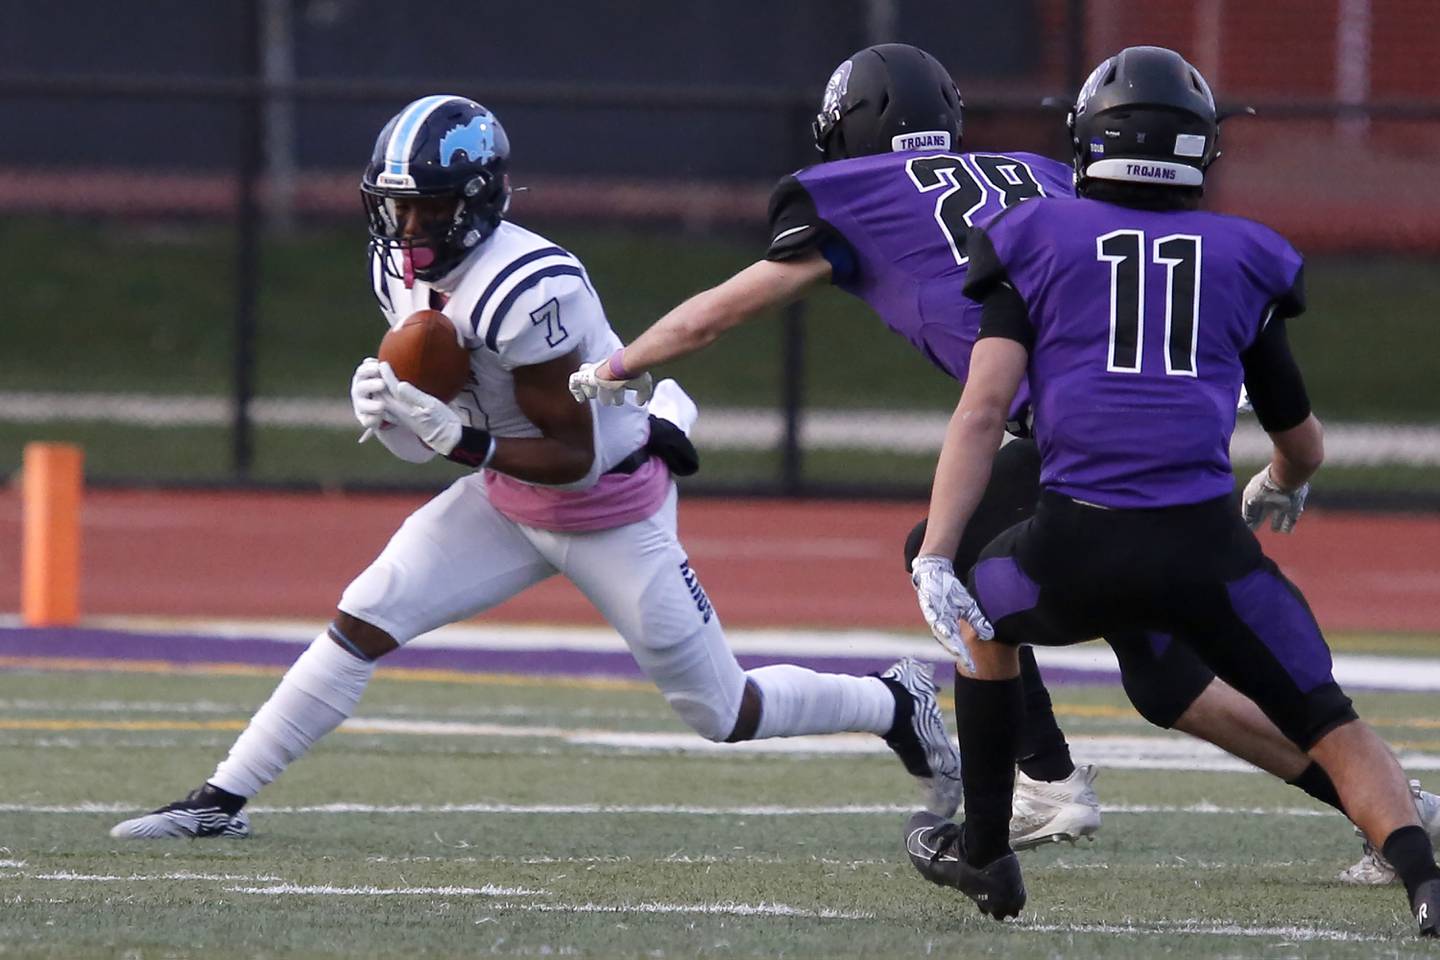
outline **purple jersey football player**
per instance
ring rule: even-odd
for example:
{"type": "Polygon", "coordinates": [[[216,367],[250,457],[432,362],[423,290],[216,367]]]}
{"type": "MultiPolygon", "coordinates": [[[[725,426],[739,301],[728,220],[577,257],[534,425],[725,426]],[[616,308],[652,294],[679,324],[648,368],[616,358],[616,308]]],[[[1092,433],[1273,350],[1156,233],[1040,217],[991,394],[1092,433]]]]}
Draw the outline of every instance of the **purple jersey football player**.
{"type": "MultiPolygon", "coordinates": [[[[856,52],[832,74],[814,127],[815,143],[826,160],[781,180],[770,205],[770,244],[764,260],[681,304],[608,362],[588,364],[571,381],[577,397],[622,396],[627,381],[644,387],[644,370],[700,349],[736,325],[831,282],[870,304],[884,323],[956,380],[965,380],[982,310],[961,294],[972,266],[971,227],[1004,210],[1023,210],[1029,199],[1073,196],[1071,168],[1031,153],[959,153],[963,108],[954,82],[937,61],[911,45],[881,45],[856,52]]],[[[1340,805],[1329,778],[1282,734],[1253,703],[1217,679],[1192,650],[1157,633],[1116,632],[1106,638],[1116,653],[1126,692],[1146,721],[1203,737],[1334,806],[1340,805]]],[[[1020,652],[1026,694],[1010,841],[1015,848],[1089,835],[1100,826],[1100,808],[1091,785],[1094,767],[1074,765],[1032,654],[1020,652]]],[[[1000,451],[990,483],[952,558],[955,566],[966,570],[996,534],[1033,514],[1040,490],[1040,457],[1031,439],[1016,439],[1000,451]]],[[[906,543],[906,571],[924,536],[923,521],[906,543]]],[[[1022,398],[1010,410],[1020,420],[1022,398]]]]}
{"type": "MultiPolygon", "coordinates": [[[[619,395],[626,382],[661,363],[700,350],[732,327],[832,282],[870,304],[881,320],[956,380],[965,380],[980,320],[980,307],[964,298],[962,288],[972,267],[971,227],[1000,211],[1023,211],[1034,197],[1073,197],[1071,168],[1037,155],[1004,151],[961,153],[961,99],[948,73],[932,58],[912,46],[889,44],[861,50],[833,72],[813,133],[825,161],[781,179],[771,203],[771,242],[764,258],[725,282],[682,303],[609,361],[585,365],[571,380],[577,396],[619,395]]],[[[1153,723],[1201,736],[1334,806],[1339,801],[1324,772],[1289,742],[1255,705],[1215,677],[1189,648],[1157,634],[1135,631],[1107,636],[1120,662],[1125,689],[1139,712],[1153,723]]],[[[1090,783],[1094,769],[1074,764],[1031,653],[1021,650],[1025,697],[1011,843],[1016,848],[1091,834],[1099,825],[1099,806],[1090,783]]],[[[967,569],[994,535],[1033,514],[1039,494],[1039,456],[1033,440],[1015,439],[999,453],[990,485],[953,555],[955,567],[967,569]]],[[[925,532],[923,522],[911,533],[906,548],[907,572],[925,532]]],[[[1008,412],[1021,418],[1021,401],[1008,412]]]]}
{"type": "Polygon", "coordinates": [[[1106,61],[1089,77],[1070,115],[1078,197],[1009,207],[969,234],[965,293],[983,308],[967,382],[937,464],[928,529],[913,569],[922,612],[939,639],[953,644],[962,667],[956,689],[966,820],[960,827],[923,813],[911,819],[912,834],[929,857],[911,856],[926,877],[958,887],[996,919],[1018,914],[1026,896],[1018,862],[1007,841],[1018,717],[1023,706],[1017,643],[1069,644],[1124,630],[1152,631],[1193,650],[1215,673],[1261,706],[1278,728],[1325,771],[1348,815],[1400,875],[1422,936],[1440,936],[1440,868],[1403,773],[1388,747],[1358,716],[1332,675],[1330,651],[1302,596],[1263,553],[1251,529],[1269,515],[1281,531],[1294,525],[1324,451],[1320,430],[1286,339],[1285,320],[1304,310],[1301,258],[1284,238],[1257,223],[1198,210],[1206,171],[1217,155],[1218,120],[1211,92],[1199,72],[1172,50],[1135,46],[1106,61]],[[983,550],[962,586],[950,560],[984,490],[1014,397],[1028,378],[1042,463],[1040,503],[1035,515],[999,535],[983,550]],[[1240,512],[1234,509],[1228,448],[1242,382],[1275,448],[1270,465],[1246,487],[1240,512]]]}

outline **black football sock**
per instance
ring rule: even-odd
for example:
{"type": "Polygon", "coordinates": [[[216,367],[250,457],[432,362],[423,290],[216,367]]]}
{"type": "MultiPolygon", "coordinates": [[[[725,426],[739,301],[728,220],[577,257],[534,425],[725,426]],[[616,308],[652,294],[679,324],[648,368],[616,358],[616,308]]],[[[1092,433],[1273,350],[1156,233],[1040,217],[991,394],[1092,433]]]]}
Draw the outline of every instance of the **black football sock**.
{"type": "Polygon", "coordinates": [[[994,681],[966,678],[957,673],[954,694],[965,808],[965,841],[967,862],[974,866],[983,866],[1010,852],[1008,840],[1015,772],[1015,761],[1020,729],[1024,716],[1023,688],[1020,678],[994,681]]]}
{"type": "Polygon", "coordinates": [[[1382,845],[1381,853],[1392,866],[1404,884],[1409,898],[1413,900],[1417,888],[1427,881],[1440,878],[1440,868],[1436,865],[1433,846],[1428,835],[1423,828],[1417,825],[1410,825],[1394,830],[1382,845]]]}
{"type": "Polygon", "coordinates": [[[1056,721],[1050,696],[1045,686],[1031,648],[1027,646],[1020,649],[1021,679],[1024,691],[1024,720],[1021,727],[1018,752],[1018,765],[1024,774],[1034,780],[1053,782],[1066,779],[1073,774],[1075,769],[1064,733],[1056,721]]]}
{"type": "Polygon", "coordinates": [[[206,782],[192,797],[197,802],[216,807],[228,814],[233,815],[241,810],[247,802],[248,798],[226,791],[210,783],[206,782]]]}
{"type": "Polygon", "coordinates": [[[1287,782],[1314,798],[1344,813],[1344,808],[1337,791],[1327,773],[1316,763],[1312,761],[1299,776],[1287,782]]]}

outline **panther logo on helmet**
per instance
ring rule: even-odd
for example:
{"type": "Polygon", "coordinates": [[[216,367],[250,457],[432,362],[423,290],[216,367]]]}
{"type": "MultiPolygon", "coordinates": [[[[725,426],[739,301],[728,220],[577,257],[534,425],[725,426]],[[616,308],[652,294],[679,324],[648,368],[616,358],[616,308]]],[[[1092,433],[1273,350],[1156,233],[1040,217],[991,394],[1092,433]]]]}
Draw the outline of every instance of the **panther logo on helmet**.
{"type": "Polygon", "coordinates": [[[847,91],[849,78],[853,68],[853,61],[848,59],[838,66],[830,77],[825,88],[822,103],[821,112],[825,114],[838,113],[842,99],[847,91]]]}
{"type": "Polygon", "coordinates": [[[416,100],[390,119],[380,133],[360,185],[370,222],[371,243],[379,250],[386,271],[411,283],[414,277],[431,283],[445,276],[496,229],[507,210],[511,191],[508,178],[509,140],[497,116],[470,98],[437,94],[416,100]],[[406,204],[453,199],[444,217],[433,217],[419,230],[402,231],[400,211],[406,204]]]}
{"type": "Polygon", "coordinates": [[[457,154],[463,154],[466,159],[472,162],[486,163],[494,157],[494,137],[490,122],[493,118],[483,115],[477,115],[466,124],[451,129],[440,140],[439,148],[440,164],[446,168],[454,161],[457,154]]]}

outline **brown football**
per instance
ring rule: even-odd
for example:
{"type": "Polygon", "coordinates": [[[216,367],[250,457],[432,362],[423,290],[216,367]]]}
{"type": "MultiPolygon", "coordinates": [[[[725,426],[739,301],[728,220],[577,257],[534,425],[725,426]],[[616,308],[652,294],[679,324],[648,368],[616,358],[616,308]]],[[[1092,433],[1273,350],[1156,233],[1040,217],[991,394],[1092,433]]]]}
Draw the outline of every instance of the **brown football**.
{"type": "Polygon", "coordinates": [[[385,334],[379,346],[378,359],[389,363],[398,378],[449,404],[464,387],[470,375],[470,353],[460,342],[456,327],[442,312],[428,309],[415,312],[385,334]]]}

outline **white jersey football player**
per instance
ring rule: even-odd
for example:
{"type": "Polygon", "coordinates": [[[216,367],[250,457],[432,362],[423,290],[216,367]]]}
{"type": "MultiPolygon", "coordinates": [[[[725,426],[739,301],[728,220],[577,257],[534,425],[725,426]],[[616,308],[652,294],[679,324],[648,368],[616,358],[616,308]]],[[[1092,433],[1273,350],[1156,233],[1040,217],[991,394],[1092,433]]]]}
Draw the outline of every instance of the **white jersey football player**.
{"type": "Polygon", "coordinates": [[[441,95],[410,103],[382,129],[362,182],[372,238],[371,279],[383,313],[392,327],[418,309],[439,309],[453,322],[471,353],[471,382],[450,405],[396,378],[388,365],[368,358],[356,368],[351,397],[358,421],[398,457],[419,463],[439,455],[474,469],[409,517],[374,562],[343,591],[334,620],[300,656],[207,781],[183,800],[113,827],[116,838],[246,837],[251,830],[243,805],[354,711],[380,657],[426,631],[483,612],[557,572],[570,579],[623,637],[637,662],[685,723],[708,740],[726,741],[850,731],[879,734],[928,788],[930,809],[949,816],[959,801],[958,752],[944,730],[928,666],[906,659],[875,677],[824,674],[786,664],[743,671],[724,639],[720,621],[676,537],[676,473],[693,472],[696,455],[684,432],[695,417],[695,407],[671,380],[658,385],[651,407],[671,419],[653,418],[638,405],[575,404],[566,385],[579,364],[605,358],[620,348],[582,264],[565,250],[503,218],[509,200],[507,135],[491,112],[468,98],[441,95]]]}

